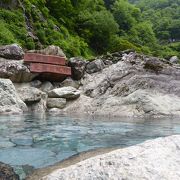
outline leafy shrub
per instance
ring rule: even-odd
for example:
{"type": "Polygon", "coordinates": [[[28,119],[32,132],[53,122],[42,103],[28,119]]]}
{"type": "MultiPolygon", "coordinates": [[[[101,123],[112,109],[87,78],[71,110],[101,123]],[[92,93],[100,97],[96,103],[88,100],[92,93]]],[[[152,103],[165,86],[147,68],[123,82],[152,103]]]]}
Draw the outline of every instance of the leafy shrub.
{"type": "Polygon", "coordinates": [[[33,38],[27,38],[26,41],[26,48],[29,50],[35,49],[35,44],[33,40],[31,39],[33,38]]]}
{"type": "Polygon", "coordinates": [[[118,51],[122,51],[128,49],[132,49],[138,51],[140,51],[140,48],[139,48],[127,40],[117,36],[113,36],[111,39],[111,42],[109,46],[109,50],[112,52],[118,51]]]}
{"type": "Polygon", "coordinates": [[[14,36],[12,32],[10,31],[9,30],[6,26],[6,22],[5,24],[1,19],[0,21],[0,43],[1,45],[5,45],[17,42],[17,41],[14,36]]]}
{"type": "Polygon", "coordinates": [[[7,10],[3,9],[0,9],[0,30],[1,28],[2,37],[0,41],[0,44],[14,43],[15,42],[19,43],[21,45],[25,44],[25,41],[27,32],[25,28],[25,23],[24,18],[21,12],[21,11],[16,10],[12,11],[7,10]]]}

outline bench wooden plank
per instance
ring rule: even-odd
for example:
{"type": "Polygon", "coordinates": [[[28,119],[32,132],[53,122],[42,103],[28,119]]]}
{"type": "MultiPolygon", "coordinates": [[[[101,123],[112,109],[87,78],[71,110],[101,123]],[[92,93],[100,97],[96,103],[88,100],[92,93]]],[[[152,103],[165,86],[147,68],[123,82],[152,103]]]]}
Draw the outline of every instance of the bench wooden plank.
{"type": "Polygon", "coordinates": [[[65,57],[61,57],[57,56],[46,55],[35,53],[26,53],[24,56],[24,62],[27,63],[35,62],[40,63],[52,64],[59,65],[66,65],[66,61],[65,57]]]}
{"type": "Polygon", "coordinates": [[[31,63],[30,66],[30,71],[36,73],[53,73],[61,75],[65,75],[70,76],[71,74],[71,69],[70,67],[55,65],[48,64],[36,63],[31,63]]]}

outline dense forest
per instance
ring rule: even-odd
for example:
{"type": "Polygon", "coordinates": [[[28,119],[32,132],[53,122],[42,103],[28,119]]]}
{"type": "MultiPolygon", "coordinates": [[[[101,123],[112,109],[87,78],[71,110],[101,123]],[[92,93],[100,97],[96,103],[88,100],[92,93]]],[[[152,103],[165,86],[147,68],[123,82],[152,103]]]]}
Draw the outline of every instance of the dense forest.
{"type": "Polygon", "coordinates": [[[104,53],[131,49],[148,54],[168,58],[175,55],[180,56],[180,0],[96,0],[1,0],[0,5],[0,43],[1,45],[13,43],[19,43],[25,49],[38,49],[52,44],[60,46],[65,51],[68,56],[83,56],[87,58],[104,53]]]}

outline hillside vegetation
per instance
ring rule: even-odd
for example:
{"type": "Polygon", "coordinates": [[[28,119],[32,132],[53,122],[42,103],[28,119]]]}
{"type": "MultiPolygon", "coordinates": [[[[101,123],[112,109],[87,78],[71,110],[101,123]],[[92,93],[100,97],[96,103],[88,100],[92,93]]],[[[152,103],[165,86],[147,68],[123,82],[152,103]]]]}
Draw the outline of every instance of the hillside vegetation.
{"type": "Polygon", "coordinates": [[[88,58],[98,54],[123,50],[128,49],[133,49],[139,52],[167,58],[169,58],[174,55],[180,56],[180,0],[131,0],[129,3],[128,0],[45,0],[1,0],[0,5],[0,43],[1,45],[13,43],[19,43],[25,49],[38,49],[52,44],[60,46],[68,56],[83,56],[88,58]]]}

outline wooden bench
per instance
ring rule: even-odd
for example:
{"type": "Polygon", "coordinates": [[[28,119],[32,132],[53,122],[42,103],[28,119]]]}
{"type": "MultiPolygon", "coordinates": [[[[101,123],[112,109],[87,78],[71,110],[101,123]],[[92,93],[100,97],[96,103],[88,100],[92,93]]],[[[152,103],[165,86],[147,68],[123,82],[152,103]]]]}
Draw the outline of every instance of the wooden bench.
{"type": "Polygon", "coordinates": [[[71,68],[66,65],[66,59],[63,57],[48,55],[39,54],[35,53],[26,53],[24,56],[24,63],[26,63],[30,65],[30,71],[33,73],[40,73],[40,76],[45,80],[57,81],[63,79],[68,76],[71,76],[71,68]]]}
{"type": "Polygon", "coordinates": [[[57,65],[61,65],[65,66],[66,65],[66,61],[64,57],[54,56],[50,55],[46,55],[34,53],[26,53],[24,56],[24,61],[28,63],[28,62],[31,63],[33,62],[34,63],[52,64],[57,65]]]}

